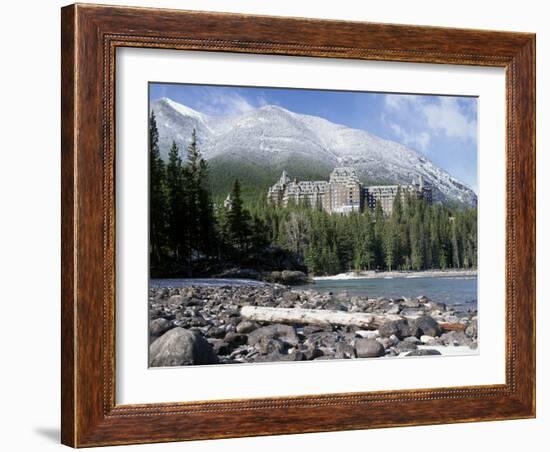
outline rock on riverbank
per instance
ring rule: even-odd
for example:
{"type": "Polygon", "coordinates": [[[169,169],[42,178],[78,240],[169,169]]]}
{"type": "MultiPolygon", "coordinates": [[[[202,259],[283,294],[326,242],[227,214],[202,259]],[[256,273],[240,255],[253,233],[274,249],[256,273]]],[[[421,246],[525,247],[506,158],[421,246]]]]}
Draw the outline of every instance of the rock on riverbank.
{"type": "Polygon", "coordinates": [[[345,359],[396,356],[414,356],[440,354],[437,350],[428,351],[418,346],[468,346],[473,349],[477,348],[477,311],[461,312],[423,296],[414,299],[351,297],[344,291],[336,294],[311,290],[297,290],[276,284],[261,286],[233,286],[209,287],[195,286],[179,288],[153,288],[149,289],[150,341],[149,359],[151,367],[161,366],[314,360],[325,359],[345,359]],[[289,324],[255,321],[242,317],[241,309],[245,306],[330,310],[351,313],[369,313],[388,317],[375,329],[366,329],[351,325],[319,324],[289,324]]]}

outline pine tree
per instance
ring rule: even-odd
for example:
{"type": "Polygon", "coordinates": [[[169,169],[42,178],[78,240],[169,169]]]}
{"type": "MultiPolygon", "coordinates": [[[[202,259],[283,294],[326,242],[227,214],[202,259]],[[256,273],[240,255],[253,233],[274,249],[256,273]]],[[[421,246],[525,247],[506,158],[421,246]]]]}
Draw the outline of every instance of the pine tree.
{"type": "Polygon", "coordinates": [[[206,162],[203,158],[198,147],[197,140],[196,131],[193,130],[191,141],[187,149],[187,158],[183,170],[183,178],[185,190],[188,199],[187,210],[187,220],[189,227],[189,235],[192,252],[195,257],[208,257],[213,255],[214,251],[217,247],[216,240],[217,235],[215,226],[213,206],[211,199],[208,181],[208,166],[206,162]]]}
{"type": "Polygon", "coordinates": [[[380,203],[377,203],[375,208],[374,231],[374,243],[373,247],[375,256],[374,261],[375,267],[381,269],[385,267],[384,241],[385,231],[385,219],[384,215],[383,210],[380,203]]]}
{"type": "Polygon", "coordinates": [[[154,112],[152,110],[149,121],[149,195],[150,217],[150,256],[151,266],[155,267],[161,264],[163,259],[163,249],[166,243],[167,213],[167,196],[165,166],[160,154],[159,143],[159,135],[154,112]]]}
{"type": "Polygon", "coordinates": [[[175,142],[173,142],[168,155],[168,163],[166,167],[166,180],[168,196],[168,235],[170,246],[174,253],[175,261],[180,262],[185,261],[190,265],[189,239],[189,229],[186,220],[186,213],[188,209],[188,203],[187,194],[183,182],[183,169],[178,147],[175,142]]]}
{"type": "Polygon", "coordinates": [[[247,252],[249,247],[249,239],[251,234],[250,225],[250,216],[247,210],[243,206],[243,202],[241,196],[241,188],[239,180],[235,178],[235,180],[231,194],[231,207],[227,214],[228,234],[231,245],[241,256],[247,252]]]}

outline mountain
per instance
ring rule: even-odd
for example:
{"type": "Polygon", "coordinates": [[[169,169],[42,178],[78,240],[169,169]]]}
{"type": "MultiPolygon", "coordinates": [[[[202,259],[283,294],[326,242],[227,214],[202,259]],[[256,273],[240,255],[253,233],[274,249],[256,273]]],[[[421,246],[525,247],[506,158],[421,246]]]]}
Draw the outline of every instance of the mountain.
{"type": "Polygon", "coordinates": [[[283,169],[298,179],[327,179],[331,170],[337,166],[354,166],[363,184],[407,184],[421,176],[432,188],[434,200],[466,206],[476,206],[477,196],[469,187],[429,161],[425,156],[401,144],[380,138],[366,131],[335,124],[320,117],[298,114],[277,106],[269,105],[235,116],[222,117],[206,115],[164,97],[151,105],[157,119],[161,154],[166,159],[172,140],[177,143],[183,158],[193,130],[197,130],[197,137],[200,149],[210,166],[212,187],[215,196],[222,196],[227,193],[236,177],[241,180],[245,194],[263,192],[278,179],[283,169]]]}

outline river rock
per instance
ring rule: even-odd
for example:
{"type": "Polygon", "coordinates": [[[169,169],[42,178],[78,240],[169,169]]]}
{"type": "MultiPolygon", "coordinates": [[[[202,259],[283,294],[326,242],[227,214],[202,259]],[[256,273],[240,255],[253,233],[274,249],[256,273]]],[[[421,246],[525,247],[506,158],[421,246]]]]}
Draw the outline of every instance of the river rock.
{"type": "Polygon", "coordinates": [[[153,367],[159,367],[189,365],[214,364],[218,362],[218,358],[211,345],[201,336],[199,332],[176,327],[168,331],[152,343],[149,350],[150,364],[153,367]]]}
{"type": "Polygon", "coordinates": [[[437,321],[430,316],[422,316],[413,321],[414,326],[417,330],[415,336],[419,336],[424,335],[435,337],[441,335],[441,329],[437,321]]]}
{"type": "Polygon", "coordinates": [[[243,334],[247,334],[258,328],[258,324],[256,322],[248,320],[244,320],[237,324],[236,327],[235,331],[238,333],[243,334]]]}
{"type": "Polygon", "coordinates": [[[270,338],[264,335],[255,345],[255,347],[258,352],[263,355],[267,355],[280,354],[284,353],[287,348],[284,342],[280,340],[275,338],[270,338]]]}
{"type": "Polygon", "coordinates": [[[180,295],[173,295],[166,299],[165,298],[165,303],[169,305],[174,306],[182,305],[185,303],[186,299],[184,296],[180,295]]]}
{"type": "Polygon", "coordinates": [[[165,318],[158,318],[150,322],[149,327],[149,331],[150,335],[155,336],[160,336],[171,328],[173,327],[173,323],[165,318]]]}
{"type": "Polygon", "coordinates": [[[401,353],[417,349],[417,345],[414,343],[407,341],[403,341],[399,342],[395,347],[396,350],[400,353],[401,353]]]}
{"type": "Polygon", "coordinates": [[[420,341],[424,344],[428,345],[432,345],[436,344],[436,340],[434,337],[426,335],[423,335],[420,337],[420,341]]]}
{"type": "Polygon", "coordinates": [[[356,336],[366,339],[375,339],[379,337],[380,337],[379,331],[377,330],[356,330],[355,333],[356,336]]]}
{"type": "Polygon", "coordinates": [[[279,339],[290,345],[296,345],[299,343],[299,339],[294,328],[291,325],[277,324],[265,326],[251,332],[248,336],[248,345],[254,345],[265,337],[271,339],[279,339]]]}
{"type": "Polygon", "coordinates": [[[441,354],[438,350],[432,349],[418,349],[410,352],[405,355],[406,356],[424,356],[437,355],[441,355],[441,354]]]}
{"type": "Polygon", "coordinates": [[[384,346],[376,340],[372,339],[359,339],[355,341],[355,352],[358,358],[365,358],[380,357],[384,356],[385,352],[384,346]]]}
{"type": "Polygon", "coordinates": [[[337,359],[347,359],[354,358],[356,354],[354,347],[349,344],[345,342],[339,342],[335,344],[335,353],[334,358],[337,359]]]}
{"type": "Polygon", "coordinates": [[[400,304],[408,308],[419,308],[420,306],[420,301],[417,299],[406,299],[400,304]]]}
{"type": "Polygon", "coordinates": [[[468,327],[466,328],[465,333],[467,336],[473,339],[477,339],[478,329],[478,325],[477,318],[473,319],[472,320],[468,327]]]}
{"type": "Polygon", "coordinates": [[[243,345],[247,343],[247,336],[243,334],[241,334],[234,332],[228,332],[224,338],[225,342],[226,342],[232,345],[238,346],[239,345],[243,345]]]}
{"type": "Polygon", "coordinates": [[[381,337],[389,337],[392,335],[398,336],[396,337],[400,339],[412,335],[410,326],[406,319],[400,319],[398,320],[388,320],[381,324],[379,328],[379,333],[381,337]]]}
{"type": "Polygon", "coordinates": [[[455,346],[468,345],[473,341],[462,331],[451,331],[441,335],[439,339],[442,344],[448,346],[455,346]]]}

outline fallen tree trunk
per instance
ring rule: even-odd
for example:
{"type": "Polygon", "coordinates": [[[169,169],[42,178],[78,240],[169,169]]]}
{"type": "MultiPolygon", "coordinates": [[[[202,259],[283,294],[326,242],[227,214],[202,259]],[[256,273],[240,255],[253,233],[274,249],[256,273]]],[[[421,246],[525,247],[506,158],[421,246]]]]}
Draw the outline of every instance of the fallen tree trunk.
{"type": "Polygon", "coordinates": [[[383,315],[367,313],[351,313],[343,311],[333,310],[310,309],[294,308],[279,308],[248,306],[244,306],[241,310],[241,316],[247,319],[266,322],[300,324],[331,325],[356,326],[368,329],[375,329],[386,320],[398,320],[403,318],[397,315],[383,315]]]}
{"type": "MultiPolygon", "coordinates": [[[[352,312],[333,310],[290,308],[280,308],[249,306],[244,306],[241,310],[241,316],[245,319],[264,322],[279,323],[302,324],[325,325],[355,326],[367,329],[377,329],[384,322],[390,320],[400,320],[402,319],[413,320],[417,318],[412,316],[404,316],[393,314],[380,314],[352,312]]],[[[443,331],[458,331],[463,330],[466,326],[456,323],[438,322],[443,331]]]]}

